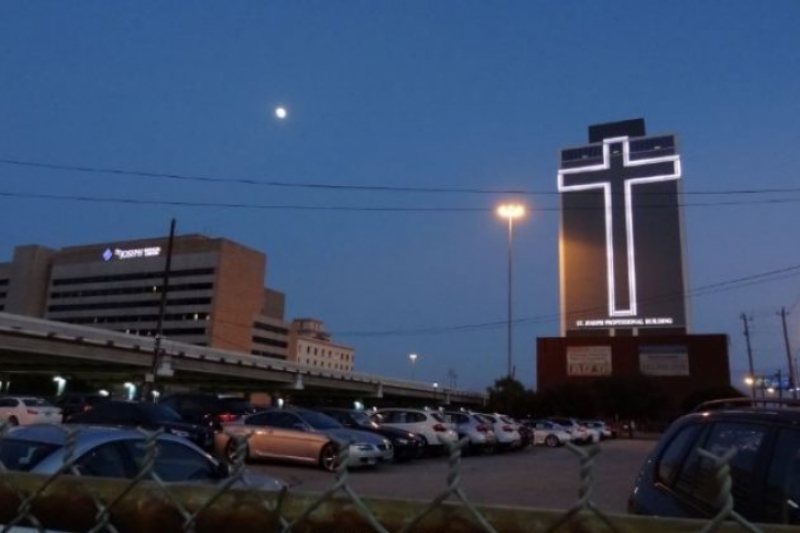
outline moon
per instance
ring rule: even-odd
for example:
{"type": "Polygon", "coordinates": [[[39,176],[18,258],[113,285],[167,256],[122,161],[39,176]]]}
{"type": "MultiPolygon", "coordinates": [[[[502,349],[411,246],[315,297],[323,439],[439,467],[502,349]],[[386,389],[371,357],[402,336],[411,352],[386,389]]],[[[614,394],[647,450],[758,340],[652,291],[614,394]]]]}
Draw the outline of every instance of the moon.
{"type": "Polygon", "coordinates": [[[282,106],[279,106],[275,108],[275,115],[278,119],[283,120],[287,117],[288,113],[286,108],[282,106]]]}

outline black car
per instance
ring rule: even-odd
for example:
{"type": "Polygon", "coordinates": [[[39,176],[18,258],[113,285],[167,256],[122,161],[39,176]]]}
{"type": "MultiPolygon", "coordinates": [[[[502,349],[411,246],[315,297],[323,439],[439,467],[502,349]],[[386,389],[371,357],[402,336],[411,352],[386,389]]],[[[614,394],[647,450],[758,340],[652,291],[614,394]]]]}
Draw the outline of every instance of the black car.
{"type": "Polygon", "coordinates": [[[731,450],[733,454],[729,462],[735,510],[746,519],[759,523],[800,524],[800,408],[800,401],[787,401],[738,399],[710,402],[702,405],[693,413],[676,420],[667,430],[641,469],[628,503],[629,512],[635,514],[708,519],[716,514],[724,503],[719,480],[714,474],[713,461],[699,452],[705,450],[719,457],[731,450]]]}
{"type": "Polygon", "coordinates": [[[422,436],[396,428],[385,427],[374,422],[365,411],[352,409],[323,407],[314,409],[333,418],[347,428],[362,430],[378,434],[390,440],[394,448],[394,457],[396,461],[402,461],[422,457],[425,451],[427,442],[422,436]]]}
{"type": "Polygon", "coordinates": [[[54,400],[53,404],[61,409],[64,420],[75,414],[90,410],[94,406],[99,403],[105,402],[111,400],[110,396],[97,393],[68,393],[54,400]]]}
{"type": "Polygon", "coordinates": [[[163,429],[167,432],[177,436],[185,438],[205,450],[210,451],[213,447],[213,430],[205,425],[198,425],[184,421],[179,414],[165,406],[144,402],[122,401],[108,401],[96,405],[90,410],[70,416],[64,423],[133,427],[140,427],[147,430],[163,429]]]}
{"type": "Polygon", "coordinates": [[[216,430],[220,429],[222,423],[231,422],[243,416],[257,412],[257,408],[244,398],[233,396],[220,396],[215,394],[198,392],[184,392],[171,394],[160,399],[159,404],[166,406],[177,412],[185,421],[209,426],[216,430]]]}

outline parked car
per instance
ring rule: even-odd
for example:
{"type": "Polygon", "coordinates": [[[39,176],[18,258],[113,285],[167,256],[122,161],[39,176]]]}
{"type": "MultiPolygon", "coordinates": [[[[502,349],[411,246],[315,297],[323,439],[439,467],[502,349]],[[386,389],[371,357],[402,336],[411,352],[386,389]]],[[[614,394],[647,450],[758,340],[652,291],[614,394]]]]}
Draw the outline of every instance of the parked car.
{"type": "Polygon", "coordinates": [[[496,437],[498,451],[504,451],[521,448],[522,444],[522,439],[516,422],[509,417],[498,413],[489,414],[483,413],[476,413],[477,417],[485,423],[490,425],[496,437]]]}
{"type": "Polygon", "coordinates": [[[587,444],[593,442],[599,442],[600,438],[599,432],[592,431],[584,425],[579,423],[577,419],[569,417],[549,417],[547,420],[558,424],[568,431],[572,442],[576,444],[587,444]]]}
{"type": "Polygon", "coordinates": [[[75,414],[89,410],[98,403],[111,400],[110,396],[97,393],[68,393],[59,397],[54,401],[54,405],[58,407],[62,410],[62,415],[64,420],[75,414]]]}
{"type": "Polygon", "coordinates": [[[210,451],[213,446],[213,430],[207,426],[195,424],[185,421],[173,410],[163,405],[144,402],[114,400],[98,404],[90,410],[72,416],[65,422],[71,424],[87,424],[132,427],[140,427],[147,430],[163,429],[169,433],[189,440],[204,450],[210,451]]]}
{"type": "MultiPolygon", "coordinates": [[[[145,463],[146,448],[145,437],[142,433],[129,429],[92,426],[76,426],[75,447],[70,458],[75,458],[75,469],[79,475],[96,477],[133,479],[138,475],[145,463]]],[[[38,424],[12,429],[0,442],[0,462],[10,470],[52,475],[57,473],[67,459],[66,442],[67,432],[64,428],[50,424],[38,424]]],[[[161,434],[156,438],[153,471],[163,482],[223,483],[229,476],[231,472],[227,466],[218,462],[199,448],[186,440],[169,434],[161,434]]],[[[281,490],[287,485],[279,479],[247,472],[245,481],[248,485],[265,490],[281,490]]]]}
{"type": "Polygon", "coordinates": [[[426,442],[429,453],[438,454],[443,452],[446,444],[455,444],[458,440],[458,435],[452,423],[440,412],[421,409],[405,408],[384,408],[374,412],[371,417],[374,421],[385,426],[398,428],[422,435],[426,442]]]}
{"type": "Polygon", "coordinates": [[[535,420],[526,423],[527,426],[532,428],[534,433],[534,445],[544,445],[548,447],[554,447],[561,446],[571,441],[571,435],[564,427],[549,420],[535,420]]]}
{"type": "Polygon", "coordinates": [[[0,398],[0,421],[6,422],[10,425],[14,426],[41,423],[60,423],[62,419],[61,409],[52,405],[44,399],[36,397],[28,397],[6,396],[0,398]]]}
{"type": "Polygon", "coordinates": [[[211,393],[195,392],[182,392],[168,395],[161,398],[158,403],[166,406],[177,412],[185,420],[192,423],[208,425],[218,430],[223,423],[230,422],[240,417],[257,412],[257,408],[244,398],[231,396],[223,396],[211,393]]]}
{"type": "Polygon", "coordinates": [[[453,423],[459,439],[466,437],[469,439],[468,447],[468,451],[474,453],[492,453],[495,449],[497,439],[491,425],[482,420],[476,415],[470,412],[450,411],[446,411],[444,415],[448,416],[453,423]]]}
{"type": "Polygon", "coordinates": [[[800,402],[785,400],[781,402],[739,399],[713,402],[701,405],[698,410],[675,421],[662,436],[640,470],[628,502],[628,510],[632,514],[711,519],[724,504],[721,488],[722,480],[716,476],[712,461],[701,454],[700,449],[719,457],[729,452],[733,453],[729,463],[734,510],[751,522],[800,525],[800,406],[800,402]]]}
{"type": "Polygon", "coordinates": [[[425,452],[426,441],[422,436],[402,429],[381,425],[372,420],[366,411],[353,409],[324,407],[315,409],[335,419],[345,427],[376,433],[391,441],[394,449],[394,460],[402,461],[421,457],[425,452]]]}
{"type": "Polygon", "coordinates": [[[604,440],[614,438],[616,438],[616,432],[606,422],[598,420],[588,420],[584,421],[580,421],[580,423],[590,429],[598,432],[600,440],[604,440]]]}
{"type": "Polygon", "coordinates": [[[390,441],[373,433],[346,428],[329,416],[312,410],[295,408],[278,409],[272,408],[243,418],[236,422],[224,425],[223,431],[215,437],[216,449],[232,460],[235,449],[234,435],[248,437],[246,458],[263,458],[289,460],[319,465],[326,470],[335,470],[338,452],[344,446],[349,446],[350,457],[348,466],[374,466],[383,461],[390,461],[393,457],[393,448],[390,441]]]}

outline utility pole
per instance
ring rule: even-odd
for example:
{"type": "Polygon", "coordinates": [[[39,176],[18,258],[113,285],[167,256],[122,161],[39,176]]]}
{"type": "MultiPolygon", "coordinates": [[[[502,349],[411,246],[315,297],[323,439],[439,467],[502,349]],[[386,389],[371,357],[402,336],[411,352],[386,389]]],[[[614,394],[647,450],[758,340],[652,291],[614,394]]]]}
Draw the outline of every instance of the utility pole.
{"type": "Polygon", "coordinates": [[[748,323],[748,319],[744,313],[740,314],[744,325],[744,335],[745,335],[747,351],[749,367],[749,371],[751,382],[751,397],[754,398],[756,397],[756,377],[754,371],[752,352],[749,331],[748,323]]]}
{"type": "Polygon", "coordinates": [[[783,375],[781,369],[777,369],[777,381],[778,395],[779,399],[783,399],[782,384],[782,379],[783,375]]]}
{"type": "Polygon", "coordinates": [[[797,399],[798,398],[796,378],[794,368],[789,341],[787,329],[785,308],[782,308],[780,313],[782,320],[783,332],[785,344],[789,375],[789,386],[792,392],[792,398],[797,399]]]}
{"type": "Polygon", "coordinates": [[[152,393],[156,390],[156,383],[161,356],[161,350],[163,326],[171,268],[172,255],[176,222],[173,217],[170,226],[170,231],[168,240],[165,267],[163,275],[158,317],[150,373],[146,376],[144,390],[144,401],[156,401],[155,394],[152,393]]]}

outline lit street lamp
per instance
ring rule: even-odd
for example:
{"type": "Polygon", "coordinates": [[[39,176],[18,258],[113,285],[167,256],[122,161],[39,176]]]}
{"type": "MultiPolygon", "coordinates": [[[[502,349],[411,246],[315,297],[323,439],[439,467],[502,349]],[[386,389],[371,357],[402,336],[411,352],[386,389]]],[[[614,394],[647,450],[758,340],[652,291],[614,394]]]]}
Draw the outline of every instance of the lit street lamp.
{"type": "Polygon", "coordinates": [[[414,381],[415,377],[414,371],[415,369],[415,363],[418,357],[417,353],[413,353],[409,355],[409,359],[411,364],[411,380],[414,381]]]}
{"type": "Polygon", "coordinates": [[[507,303],[508,307],[507,334],[507,377],[512,378],[513,371],[512,360],[512,254],[513,232],[513,221],[525,215],[525,207],[520,204],[502,204],[497,209],[497,213],[500,217],[508,220],[508,288],[507,303]]]}

